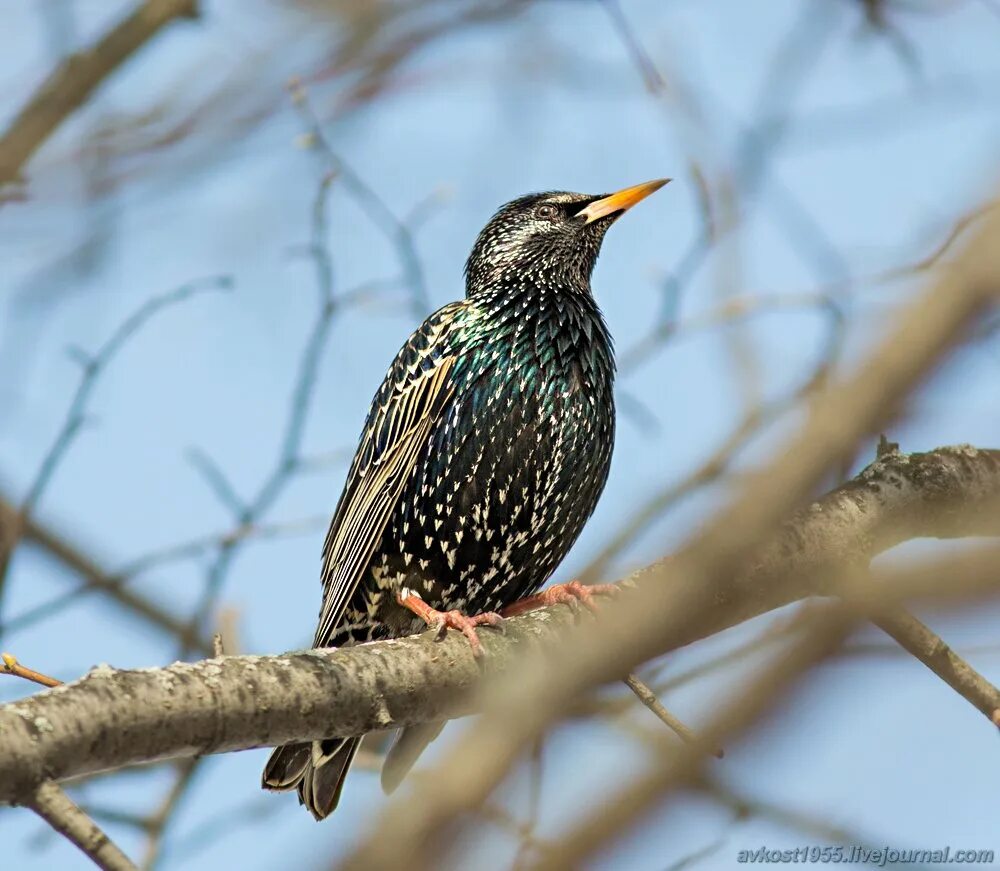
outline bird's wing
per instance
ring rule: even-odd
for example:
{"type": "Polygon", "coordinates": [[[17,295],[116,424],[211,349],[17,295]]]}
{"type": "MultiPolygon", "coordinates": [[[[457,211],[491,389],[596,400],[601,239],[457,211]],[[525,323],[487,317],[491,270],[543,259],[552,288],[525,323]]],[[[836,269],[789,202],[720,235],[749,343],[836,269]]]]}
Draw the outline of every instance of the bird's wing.
{"type": "Polygon", "coordinates": [[[365,571],[418,456],[454,389],[449,374],[456,360],[449,340],[458,303],[445,307],[426,320],[401,349],[373,401],[345,487],[328,532],[323,551],[323,601],[314,646],[327,645],[365,571]]]}

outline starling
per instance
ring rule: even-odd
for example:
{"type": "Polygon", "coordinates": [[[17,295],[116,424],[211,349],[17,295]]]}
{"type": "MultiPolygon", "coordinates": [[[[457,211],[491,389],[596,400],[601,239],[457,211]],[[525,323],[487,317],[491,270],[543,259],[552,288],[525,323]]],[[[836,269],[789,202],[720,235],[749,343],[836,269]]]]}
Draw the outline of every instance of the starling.
{"type": "MultiPolygon", "coordinates": [[[[501,616],[551,602],[588,600],[593,591],[574,582],[536,594],[572,546],[595,507],[607,479],[615,434],[614,362],[611,336],[591,291],[591,276],[605,232],[623,212],[665,184],[659,179],[602,196],[550,191],[523,196],[502,207],[480,233],[465,267],[466,297],[431,314],[400,349],[373,401],[323,549],[323,598],[314,647],[340,646],[413,634],[430,626],[461,630],[478,655],[477,625],[500,625],[501,616]]],[[[320,820],[336,808],[347,772],[361,741],[360,735],[287,745],[274,750],[262,776],[265,789],[298,790],[300,801],[320,820]]],[[[388,791],[395,787],[442,723],[402,730],[386,759],[381,782],[388,791]]]]}

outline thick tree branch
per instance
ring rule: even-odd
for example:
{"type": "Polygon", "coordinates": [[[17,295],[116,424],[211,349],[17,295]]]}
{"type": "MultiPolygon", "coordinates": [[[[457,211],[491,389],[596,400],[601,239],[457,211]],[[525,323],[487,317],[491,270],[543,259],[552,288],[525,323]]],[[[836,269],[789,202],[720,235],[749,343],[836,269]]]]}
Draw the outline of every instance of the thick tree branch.
{"type": "MultiPolygon", "coordinates": [[[[715,605],[699,619],[679,628],[679,643],[685,644],[804,597],[803,578],[811,579],[812,594],[824,593],[824,580],[847,565],[866,566],[873,557],[906,540],[925,537],[944,538],[1000,535],[1000,450],[984,450],[962,445],[945,447],[926,453],[887,453],[863,470],[859,475],[802,510],[782,526],[773,541],[756,555],[753,564],[716,590],[715,605]]],[[[664,563],[658,563],[642,574],[662,570],[664,563]]]]}
{"type": "MultiPolygon", "coordinates": [[[[227,751],[327,735],[332,731],[354,734],[471,713],[468,690],[482,675],[463,637],[451,632],[444,642],[434,642],[429,634],[401,640],[368,644],[341,650],[307,651],[267,657],[235,656],[149,669],[119,671],[101,665],[79,680],[0,708],[0,803],[22,801],[46,776],[57,780],[160,758],[227,751]]],[[[569,608],[558,607],[510,620],[506,633],[481,632],[488,653],[487,672],[502,671],[527,644],[552,636],[575,620],[569,608]]]]}
{"type": "MultiPolygon", "coordinates": [[[[483,677],[463,638],[451,634],[440,644],[424,636],[333,651],[312,651],[265,657],[226,657],[156,669],[118,671],[102,666],[75,682],[0,708],[0,802],[22,802],[45,778],[58,780],[162,758],[235,750],[339,733],[347,735],[468,714],[475,703],[466,691],[483,677]]],[[[996,514],[985,509],[1000,496],[1000,452],[961,447],[911,455],[886,455],[790,521],[776,541],[687,638],[670,639],[675,646],[815,593],[815,573],[832,573],[836,564],[854,566],[879,550],[908,537],[978,535],[996,527],[996,514]]],[[[524,646],[553,640],[578,618],[568,608],[557,606],[508,621],[507,633],[481,632],[487,654],[486,672],[497,674],[525,653],[524,646]]]]}
{"type": "Polygon", "coordinates": [[[19,180],[22,167],[66,118],[83,105],[104,80],[168,24],[178,18],[195,18],[198,10],[197,0],[144,0],[91,47],[70,56],[57,67],[33,95],[0,139],[0,187],[19,180]]]}

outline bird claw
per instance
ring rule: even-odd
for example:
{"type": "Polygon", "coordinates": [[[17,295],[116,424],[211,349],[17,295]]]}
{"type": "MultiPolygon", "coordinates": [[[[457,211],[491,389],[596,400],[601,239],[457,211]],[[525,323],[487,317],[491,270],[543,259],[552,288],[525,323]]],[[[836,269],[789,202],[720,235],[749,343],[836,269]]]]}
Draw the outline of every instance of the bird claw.
{"type": "Polygon", "coordinates": [[[495,612],[486,612],[469,617],[456,609],[444,612],[436,612],[439,616],[432,626],[437,629],[436,640],[441,641],[445,638],[449,628],[459,631],[466,637],[472,650],[474,657],[481,658],[487,655],[478,638],[477,627],[484,625],[503,630],[503,618],[495,612]]]}
{"type": "Polygon", "coordinates": [[[572,581],[567,583],[555,585],[539,593],[514,603],[503,610],[504,617],[514,616],[532,610],[554,604],[566,604],[578,614],[582,605],[595,615],[599,609],[594,597],[603,595],[618,596],[623,590],[616,584],[583,585],[578,581],[572,581]]]}
{"type": "Polygon", "coordinates": [[[505,631],[503,616],[494,612],[487,612],[470,617],[457,610],[439,611],[429,605],[414,591],[404,588],[397,597],[397,603],[409,610],[424,620],[435,633],[435,640],[443,641],[449,628],[459,631],[466,637],[476,659],[486,656],[486,652],[482,647],[476,628],[483,625],[505,631]]]}

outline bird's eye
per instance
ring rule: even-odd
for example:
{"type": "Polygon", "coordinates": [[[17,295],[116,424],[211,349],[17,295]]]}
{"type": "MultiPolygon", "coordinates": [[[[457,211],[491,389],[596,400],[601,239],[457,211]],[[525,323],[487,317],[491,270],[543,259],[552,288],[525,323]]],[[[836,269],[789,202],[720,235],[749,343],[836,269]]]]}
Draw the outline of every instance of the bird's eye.
{"type": "Polygon", "coordinates": [[[551,204],[542,204],[536,208],[536,215],[541,218],[550,219],[555,217],[558,213],[557,207],[551,204]]]}

